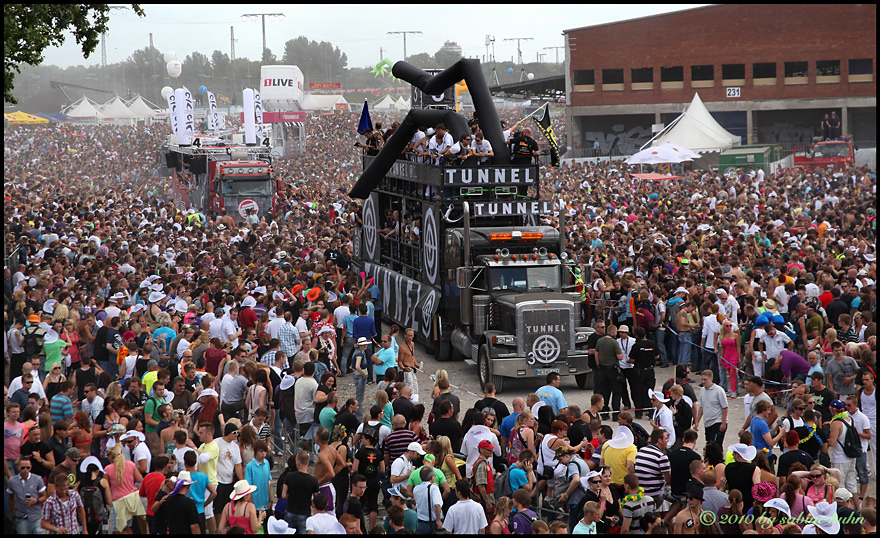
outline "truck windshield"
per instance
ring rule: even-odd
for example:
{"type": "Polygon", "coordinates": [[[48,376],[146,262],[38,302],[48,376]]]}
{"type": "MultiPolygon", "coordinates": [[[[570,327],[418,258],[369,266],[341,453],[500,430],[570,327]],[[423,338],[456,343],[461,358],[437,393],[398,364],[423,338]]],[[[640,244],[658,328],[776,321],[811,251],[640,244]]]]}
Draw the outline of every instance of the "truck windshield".
{"type": "Polygon", "coordinates": [[[845,143],[826,143],[824,144],[818,144],[814,146],[815,157],[849,157],[850,153],[849,144],[845,143]]]}
{"type": "Polygon", "coordinates": [[[516,290],[520,291],[548,289],[558,289],[560,285],[559,276],[559,268],[555,266],[541,266],[539,267],[494,267],[489,270],[489,287],[493,290],[516,290]]]}
{"type": "Polygon", "coordinates": [[[272,196],[272,185],[271,180],[265,179],[266,180],[250,181],[235,180],[233,181],[221,181],[221,194],[225,196],[227,195],[248,196],[272,196]]]}

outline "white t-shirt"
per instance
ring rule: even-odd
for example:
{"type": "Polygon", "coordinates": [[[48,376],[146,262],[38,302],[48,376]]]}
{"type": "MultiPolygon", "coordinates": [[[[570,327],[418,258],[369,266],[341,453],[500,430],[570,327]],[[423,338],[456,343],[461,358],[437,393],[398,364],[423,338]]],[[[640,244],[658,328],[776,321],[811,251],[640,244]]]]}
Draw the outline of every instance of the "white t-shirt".
{"type": "Polygon", "coordinates": [[[630,337],[626,338],[618,338],[617,340],[620,347],[623,353],[623,360],[618,361],[620,369],[627,369],[634,368],[634,364],[626,362],[629,357],[630,352],[637,339],[630,337]]]}
{"type": "Polygon", "coordinates": [[[132,461],[137,465],[138,465],[140,461],[146,459],[146,464],[148,472],[151,467],[151,462],[152,456],[150,450],[148,446],[145,442],[139,442],[136,446],[134,450],[133,457],[132,461]]]}
{"type": "MultiPolygon", "coordinates": [[[[482,144],[477,144],[475,138],[471,143],[470,148],[477,153],[487,153],[493,150],[490,142],[484,138],[482,144]]],[[[478,161],[481,165],[488,161],[489,157],[480,157],[478,161]]]]}
{"type": "Polygon", "coordinates": [[[478,534],[480,530],[486,528],[488,524],[483,508],[475,500],[469,499],[467,500],[460,500],[450,507],[443,522],[446,533],[461,535],[474,535],[478,534]]]}
{"type": "MultiPolygon", "coordinates": [[[[868,417],[862,411],[858,411],[853,415],[851,416],[853,420],[853,424],[856,428],[858,433],[864,433],[870,430],[871,423],[868,417]]],[[[870,439],[860,438],[862,452],[867,452],[868,450],[870,439]]]]}
{"type": "Polygon", "coordinates": [[[436,521],[436,513],[432,507],[438,505],[442,507],[443,503],[443,499],[439,487],[435,484],[428,482],[423,482],[415,487],[413,491],[418,517],[421,522],[436,521]]]}
{"type": "Polygon", "coordinates": [[[326,513],[319,513],[306,519],[306,530],[314,532],[316,534],[347,534],[344,526],[339,523],[334,514],[326,513]]]}
{"type": "Polygon", "coordinates": [[[196,450],[190,447],[186,447],[180,448],[175,448],[173,451],[174,454],[178,463],[178,471],[182,471],[186,470],[185,468],[184,457],[187,451],[192,451],[197,452],[196,450]]]}
{"type": "Polygon", "coordinates": [[[234,465],[242,463],[241,452],[239,446],[235,441],[231,442],[226,442],[222,437],[214,440],[219,449],[219,455],[216,468],[217,474],[217,479],[219,483],[230,484],[234,483],[234,465]]]}
{"type": "Polygon", "coordinates": [[[406,475],[412,471],[414,467],[412,463],[406,455],[405,453],[404,453],[393,461],[391,465],[391,469],[390,476],[402,476],[406,475]]]}
{"type": "MultiPolygon", "coordinates": [[[[392,432],[387,426],[381,425],[379,427],[379,437],[377,445],[374,445],[378,448],[384,447],[385,438],[392,432]]],[[[363,423],[360,423],[356,431],[356,434],[362,434],[364,425],[363,423]]],[[[379,421],[371,420],[367,422],[370,426],[374,426],[379,425],[379,421]]],[[[362,441],[360,446],[363,446],[362,441]]]]}
{"type": "Polygon", "coordinates": [[[474,463],[480,455],[478,446],[481,441],[486,440],[490,442],[495,447],[493,453],[497,456],[501,456],[500,444],[496,436],[485,425],[475,425],[470,428],[463,438],[461,446],[461,452],[467,455],[466,466],[466,473],[469,478],[472,475],[474,463]]]}

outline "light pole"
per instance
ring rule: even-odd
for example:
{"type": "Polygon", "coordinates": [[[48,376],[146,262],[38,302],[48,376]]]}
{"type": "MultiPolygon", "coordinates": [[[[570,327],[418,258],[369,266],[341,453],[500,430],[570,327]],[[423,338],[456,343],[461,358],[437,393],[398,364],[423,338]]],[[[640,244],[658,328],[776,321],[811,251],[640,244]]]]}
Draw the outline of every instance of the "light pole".
{"type": "Polygon", "coordinates": [[[267,16],[274,17],[283,17],[286,15],[282,13],[253,13],[251,14],[243,14],[242,17],[246,19],[254,19],[257,17],[261,17],[262,21],[262,34],[263,42],[262,40],[263,47],[262,51],[261,58],[265,56],[266,46],[266,31],[265,24],[267,16]]]}
{"type": "Polygon", "coordinates": [[[406,51],[406,38],[407,34],[422,34],[422,31],[397,31],[393,32],[386,32],[390,35],[403,34],[403,49],[404,55],[403,60],[406,61],[407,54],[406,51]]]}

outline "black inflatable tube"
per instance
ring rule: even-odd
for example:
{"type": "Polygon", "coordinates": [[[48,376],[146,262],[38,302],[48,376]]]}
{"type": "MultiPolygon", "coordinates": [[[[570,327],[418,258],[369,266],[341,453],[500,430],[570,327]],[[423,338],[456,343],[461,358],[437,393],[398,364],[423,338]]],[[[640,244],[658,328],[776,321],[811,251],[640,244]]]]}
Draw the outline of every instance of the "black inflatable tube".
{"type": "MultiPolygon", "coordinates": [[[[461,59],[453,65],[434,76],[412,65],[402,61],[395,64],[392,69],[394,76],[411,84],[429,95],[439,94],[463,79],[467,84],[480,120],[480,127],[486,139],[491,143],[495,157],[491,160],[492,164],[509,164],[509,150],[504,139],[498,115],[478,60],[468,59],[461,59]]],[[[468,131],[467,123],[463,116],[452,111],[424,109],[411,111],[382,149],[371,165],[361,176],[349,194],[351,197],[365,199],[379,183],[391,168],[415,133],[419,125],[433,125],[444,122],[456,141],[468,131]]]]}
{"type": "Polygon", "coordinates": [[[349,194],[352,198],[366,199],[378,185],[400,156],[420,125],[436,125],[440,123],[444,123],[455,140],[459,140],[460,136],[468,132],[467,122],[463,116],[450,110],[417,109],[410,111],[369,167],[365,170],[349,194]]]}

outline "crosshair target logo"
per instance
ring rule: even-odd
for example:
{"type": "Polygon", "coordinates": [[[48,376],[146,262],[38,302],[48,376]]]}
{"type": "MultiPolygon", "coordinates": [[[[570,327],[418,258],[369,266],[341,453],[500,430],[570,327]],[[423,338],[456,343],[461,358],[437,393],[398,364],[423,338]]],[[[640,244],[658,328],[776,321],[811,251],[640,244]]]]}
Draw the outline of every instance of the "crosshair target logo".
{"type": "Polygon", "coordinates": [[[552,363],[559,357],[561,350],[561,346],[558,340],[553,335],[542,335],[535,340],[532,347],[532,353],[534,358],[539,362],[546,364],[552,363]]]}

